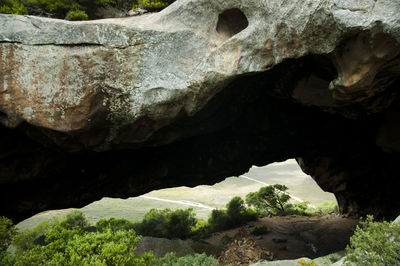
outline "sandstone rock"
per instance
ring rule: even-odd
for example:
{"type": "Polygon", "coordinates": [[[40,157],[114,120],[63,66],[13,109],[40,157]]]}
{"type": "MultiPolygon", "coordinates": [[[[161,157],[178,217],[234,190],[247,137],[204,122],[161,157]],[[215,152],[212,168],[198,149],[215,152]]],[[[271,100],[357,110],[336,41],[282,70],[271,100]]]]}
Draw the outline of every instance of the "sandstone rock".
{"type": "Polygon", "coordinates": [[[387,201],[395,198],[393,187],[400,182],[392,170],[399,160],[397,116],[388,114],[399,112],[400,60],[400,2],[387,0],[361,1],[242,1],[179,0],[161,12],[126,18],[81,22],[73,22],[29,16],[0,15],[0,154],[1,214],[20,219],[44,209],[81,206],[104,196],[125,197],[137,195],[156,188],[180,185],[193,185],[216,182],[227,176],[242,174],[253,164],[260,165],[295,157],[301,158],[303,167],[325,189],[336,193],[342,210],[359,214],[368,211],[385,216],[393,216],[393,210],[400,208],[398,203],[388,206],[387,201]],[[339,161],[327,174],[317,169],[326,169],[327,162],[318,158],[339,161]],[[355,160],[359,169],[361,163],[367,163],[366,171],[354,171],[348,160],[355,160]],[[379,193],[374,192],[375,183],[379,183],[379,193]],[[347,160],[335,160],[348,153],[347,160]],[[388,165],[388,172],[378,170],[388,165]],[[321,165],[312,164],[315,157],[321,165]]]}

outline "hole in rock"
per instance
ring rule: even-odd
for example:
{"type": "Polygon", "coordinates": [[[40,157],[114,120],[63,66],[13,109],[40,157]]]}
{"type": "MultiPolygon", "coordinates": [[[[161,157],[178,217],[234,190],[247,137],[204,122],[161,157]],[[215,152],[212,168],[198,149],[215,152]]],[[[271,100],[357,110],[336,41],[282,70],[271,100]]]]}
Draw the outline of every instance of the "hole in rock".
{"type": "MultiPolygon", "coordinates": [[[[323,191],[310,176],[303,173],[295,160],[291,159],[284,162],[271,164],[267,166],[259,167],[253,166],[248,173],[235,177],[228,177],[223,181],[210,186],[204,185],[191,188],[186,186],[156,190],[138,197],[134,197],[126,199],[104,198],[99,201],[94,202],[80,209],[93,225],[102,218],[122,218],[131,221],[140,221],[152,208],[161,209],[167,208],[174,210],[192,208],[197,218],[206,221],[214,209],[223,210],[228,202],[235,196],[239,196],[245,200],[246,195],[270,184],[282,184],[288,187],[288,192],[291,197],[290,204],[297,204],[303,202],[308,202],[310,208],[318,209],[324,206],[326,213],[336,202],[334,195],[323,191]]],[[[306,256],[310,258],[321,256],[344,249],[355,224],[354,220],[332,215],[321,217],[317,216],[313,217],[301,216],[290,217],[286,216],[266,217],[253,221],[247,222],[247,225],[234,226],[228,230],[221,229],[216,233],[204,237],[202,243],[210,248],[209,250],[212,255],[212,248],[221,244],[225,239],[233,238],[243,230],[247,232],[244,237],[273,253],[275,259],[294,259],[306,256]],[[255,236],[249,233],[252,228],[266,226],[270,231],[262,235],[255,236]]],[[[17,226],[22,229],[32,228],[45,220],[55,217],[61,218],[71,211],[71,209],[42,212],[22,222],[17,226]]],[[[194,245],[193,248],[205,248],[194,245]]]]}
{"type": "Polygon", "coordinates": [[[232,9],[230,9],[225,11],[219,15],[219,17],[216,29],[217,32],[225,38],[223,39],[228,39],[248,27],[248,21],[246,17],[242,11],[236,8],[232,9]]]}
{"type": "Polygon", "coordinates": [[[7,114],[1,111],[0,112],[0,119],[5,119],[9,116],[7,114]]]}

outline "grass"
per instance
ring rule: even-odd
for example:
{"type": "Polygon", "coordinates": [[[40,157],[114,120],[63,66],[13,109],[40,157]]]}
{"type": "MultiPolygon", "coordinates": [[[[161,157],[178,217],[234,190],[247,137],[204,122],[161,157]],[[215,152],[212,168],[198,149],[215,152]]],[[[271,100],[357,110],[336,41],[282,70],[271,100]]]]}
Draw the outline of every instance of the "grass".
{"type": "MultiPolygon", "coordinates": [[[[159,190],[151,192],[145,195],[164,199],[196,202],[202,204],[220,209],[224,208],[227,202],[231,200],[233,196],[239,196],[243,198],[250,192],[256,191],[264,185],[244,178],[230,177],[223,181],[212,186],[201,185],[194,188],[184,187],[178,187],[159,190]]],[[[103,198],[102,200],[94,202],[80,209],[92,224],[103,218],[124,218],[131,221],[135,221],[139,220],[152,208],[156,208],[160,209],[169,208],[173,210],[178,209],[193,208],[198,218],[206,220],[211,211],[207,209],[137,197],[127,199],[103,198]]],[[[289,193],[304,200],[309,201],[312,205],[317,205],[323,202],[331,200],[335,200],[333,194],[323,192],[313,180],[302,172],[294,160],[289,160],[283,163],[274,164],[264,167],[254,167],[245,175],[255,179],[270,184],[282,184],[289,187],[289,193]]],[[[32,228],[41,222],[49,219],[53,217],[62,217],[74,209],[66,209],[42,212],[16,225],[22,229],[32,228]]]]}

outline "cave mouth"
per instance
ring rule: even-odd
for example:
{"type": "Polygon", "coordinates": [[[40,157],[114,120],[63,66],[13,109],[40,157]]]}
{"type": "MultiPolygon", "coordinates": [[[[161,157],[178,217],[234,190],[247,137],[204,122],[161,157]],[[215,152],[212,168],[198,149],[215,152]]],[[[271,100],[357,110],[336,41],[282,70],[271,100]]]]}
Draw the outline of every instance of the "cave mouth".
{"type": "MultiPolygon", "coordinates": [[[[194,186],[219,182],[229,176],[237,176],[246,173],[252,165],[261,166],[291,158],[297,158],[303,170],[313,178],[324,191],[334,192],[343,213],[358,215],[372,214],[389,219],[397,217],[400,203],[396,198],[398,183],[396,166],[400,160],[399,155],[386,153],[376,146],[376,136],[385,114],[367,115],[361,119],[348,119],[338,114],[327,112],[316,106],[305,106],[292,96],[299,83],[311,76],[324,81],[317,83],[325,86],[338,75],[328,56],[309,55],[298,59],[287,60],[266,72],[240,76],[233,80],[207,103],[204,108],[193,116],[182,115],[174,122],[156,132],[146,143],[133,147],[126,144],[125,149],[118,149],[102,152],[87,150],[68,152],[52,143],[47,131],[24,123],[14,129],[0,127],[0,145],[2,149],[0,164],[1,191],[0,196],[1,214],[17,222],[45,210],[84,206],[103,197],[124,198],[136,196],[159,188],[182,186],[194,186]],[[163,141],[167,136],[172,136],[167,144],[163,141]]],[[[66,143],[72,143],[80,137],[65,135],[66,143]]]]}
{"type": "Polygon", "coordinates": [[[216,29],[217,33],[221,35],[226,39],[228,39],[237,34],[248,27],[249,23],[246,16],[245,15],[240,9],[235,8],[226,10],[220,14],[219,15],[217,24],[216,29]]]}

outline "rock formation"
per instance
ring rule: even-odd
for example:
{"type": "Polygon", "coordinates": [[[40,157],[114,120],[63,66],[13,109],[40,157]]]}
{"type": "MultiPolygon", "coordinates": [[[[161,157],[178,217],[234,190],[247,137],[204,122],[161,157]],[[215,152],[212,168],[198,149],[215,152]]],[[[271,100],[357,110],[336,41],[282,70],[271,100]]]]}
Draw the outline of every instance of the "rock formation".
{"type": "Polygon", "coordinates": [[[185,185],[211,184],[228,176],[244,174],[250,167],[296,157],[303,170],[314,178],[322,188],[335,193],[343,212],[357,215],[369,213],[388,218],[397,217],[400,206],[395,192],[400,182],[395,168],[400,162],[400,2],[391,0],[257,1],[179,0],[161,12],[137,17],[82,22],[74,22],[29,16],[0,15],[0,176],[1,214],[18,220],[42,210],[85,205],[104,196],[117,197],[135,196],[157,188],[185,185]]]}

